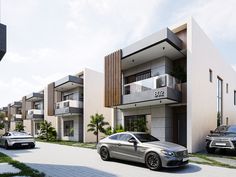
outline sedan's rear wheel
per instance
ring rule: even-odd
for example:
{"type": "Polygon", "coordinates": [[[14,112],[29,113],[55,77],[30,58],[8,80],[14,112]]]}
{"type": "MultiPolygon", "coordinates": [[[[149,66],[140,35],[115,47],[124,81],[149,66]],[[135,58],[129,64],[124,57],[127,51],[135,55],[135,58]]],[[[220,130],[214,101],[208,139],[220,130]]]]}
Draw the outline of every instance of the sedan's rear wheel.
{"type": "Polygon", "coordinates": [[[154,152],[151,152],[147,154],[145,160],[146,166],[151,170],[156,170],[156,171],[161,169],[162,167],[161,160],[158,154],[154,152]]]}
{"type": "Polygon", "coordinates": [[[101,147],[100,152],[100,156],[102,160],[106,161],[110,160],[110,158],[109,151],[107,147],[101,147]]]}
{"type": "Polygon", "coordinates": [[[4,145],[5,149],[9,149],[9,146],[7,141],[5,141],[5,147],[4,145]]]}

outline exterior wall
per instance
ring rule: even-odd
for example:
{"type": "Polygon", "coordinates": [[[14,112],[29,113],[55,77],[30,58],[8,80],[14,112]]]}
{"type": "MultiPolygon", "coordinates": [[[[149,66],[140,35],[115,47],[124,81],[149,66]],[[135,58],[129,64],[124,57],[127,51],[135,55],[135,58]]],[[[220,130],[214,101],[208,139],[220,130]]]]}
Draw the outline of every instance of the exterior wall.
{"type": "Polygon", "coordinates": [[[14,131],[16,126],[17,121],[16,123],[16,121],[11,121],[10,124],[10,131],[14,131]]]}
{"type": "Polygon", "coordinates": [[[164,74],[170,74],[173,68],[173,66],[172,62],[169,58],[165,57],[160,57],[162,58],[158,58],[144,64],[140,65],[137,66],[124,71],[122,71],[123,77],[129,76],[134,74],[142,72],[147,70],[151,70],[152,77],[164,74]]]}
{"type": "Polygon", "coordinates": [[[79,127],[79,116],[66,116],[68,117],[63,117],[59,118],[61,119],[61,135],[62,133],[61,138],[63,140],[78,141],[79,141],[79,133],[81,133],[83,132],[80,132],[79,127]],[[70,121],[68,120],[73,120],[74,130],[74,135],[73,137],[65,136],[64,135],[64,121],[70,121]]]}
{"type": "MultiPolygon", "coordinates": [[[[44,120],[45,120],[52,123],[52,126],[56,129],[58,138],[60,139],[60,128],[59,130],[60,125],[60,121],[57,119],[60,119],[56,116],[49,116],[48,113],[48,106],[51,110],[52,106],[49,107],[48,104],[49,104],[48,99],[49,98],[48,95],[48,85],[44,90],[44,120]]],[[[54,107],[54,104],[53,105],[54,107]]]]}
{"type": "Polygon", "coordinates": [[[23,124],[25,127],[24,126],[24,131],[27,131],[25,132],[32,134],[30,135],[34,135],[33,132],[33,121],[30,119],[25,119],[24,121],[23,119],[23,124]]]}
{"type": "Polygon", "coordinates": [[[146,115],[147,123],[147,127],[149,131],[152,135],[156,137],[162,141],[172,141],[173,137],[172,139],[172,121],[173,117],[172,112],[172,108],[169,107],[165,105],[161,105],[159,106],[146,107],[138,108],[127,109],[121,110],[122,114],[120,113],[120,117],[122,115],[122,120],[119,120],[118,118],[120,124],[124,125],[124,118],[125,116],[138,115],[146,115]]]}
{"type": "MultiPolygon", "coordinates": [[[[104,116],[106,121],[112,124],[112,118],[113,112],[112,114],[113,109],[104,107],[104,74],[99,72],[94,71],[86,68],[84,71],[84,142],[93,142],[97,141],[95,135],[91,132],[87,132],[87,126],[90,122],[90,116],[96,114],[94,113],[103,114],[104,116]]],[[[100,138],[104,136],[105,135],[100,135],[100,138]]]]}
{"type": "Polygon", "coordinates": [[[187,91],[187,141],[189,152],[196,152],[202,150],[205,146],[204,138],[210,132],[208,131],[216,128],[217,122],[217,76],[221,77],[223,80],[223,123],[226,124],[226,117],[230,118],[229,119],[229,124],[236,123],[236,107],[234,104],[234,90],[236,90],[236,83],[235,72],[231,66],[227,64],[212,43],[201,29],[194,20],[191,19],[187,25],[187,91]],[[212,84],[209,80],[209,69],[211,69],[213,73],[213,81],[212,84]],[[230,84],[229,85],[229,94],[226,93],[226,83],[230,84]],[[202,131],[198,131],[200,126],[202,131]]]}

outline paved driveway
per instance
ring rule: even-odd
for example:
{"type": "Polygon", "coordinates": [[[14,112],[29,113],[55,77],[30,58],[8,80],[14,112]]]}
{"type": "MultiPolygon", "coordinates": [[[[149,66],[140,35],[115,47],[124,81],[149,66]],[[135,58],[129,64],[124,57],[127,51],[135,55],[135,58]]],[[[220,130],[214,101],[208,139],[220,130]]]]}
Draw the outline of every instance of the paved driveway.
{"type": "Polygon", "coordinates": [[[165,169],[160,172],[151,171],[141,164],[124,162],[122,161],[114,161],[106,162],[102,161],[96,151],[90,149],[51,144],[46,143],[38,142],[35,149],[7,150],[0,148],[0,152],[2,152],[8,155],[17,160],[25,163],[31,167],[43,172],[49,176],[56,177],[146,177],[166,177],[177,176],[196,177],[194,176],[203,177],[231,177],[235,176],[236,169],[230,169],[217,167],[213,167],[204,165],[190,164],[184,168],[172,169],[165,169]]]}

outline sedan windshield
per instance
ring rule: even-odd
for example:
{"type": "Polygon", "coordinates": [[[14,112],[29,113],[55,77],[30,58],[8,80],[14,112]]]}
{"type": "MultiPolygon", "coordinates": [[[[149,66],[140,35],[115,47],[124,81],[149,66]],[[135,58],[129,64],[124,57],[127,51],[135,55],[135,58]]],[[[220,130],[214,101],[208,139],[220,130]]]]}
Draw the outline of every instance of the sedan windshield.
{"type": "Polygon", "coordinates": [[[12,132],[12,135],[15,136],[27,136],[28,134],[24,132],[12,132]]]}
{"type": "Polygon", "coordinates": [[[141,142],[147,142],[158,141],[160,140],[156,138],[149,134],[143,133],[144,134],[137,133],[133,135],[141,142]]]}

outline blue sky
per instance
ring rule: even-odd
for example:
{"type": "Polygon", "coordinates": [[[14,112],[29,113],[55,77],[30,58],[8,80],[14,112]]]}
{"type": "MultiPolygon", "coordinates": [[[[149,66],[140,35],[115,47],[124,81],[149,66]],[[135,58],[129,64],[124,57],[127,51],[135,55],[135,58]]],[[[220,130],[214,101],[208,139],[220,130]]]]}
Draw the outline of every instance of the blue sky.
{"type": "Polygon", "coordinates": [[[1,22],[8,26],[8,51],[4,58],[0,63],[0,106],[5,106],[9,103],[20,99],[24,96],[34,91],[38,91],[44,88],[46,84],[54,81],[66,75],[78,73],[81,68],[88,67],[103,72],[103,59],[105,55],[117,49],[122,48],[136,41],[161,29],[172,25],[192,16],[203,29],[228,62],[236,68],[236,62],[234,52],[236,48],[236,12],[234,8],[236,5],[236,0],[197,0],[193,1],[181,0],[177,1],[163,0],[54,0],[2,0],[1,5],[1,22]]]}

